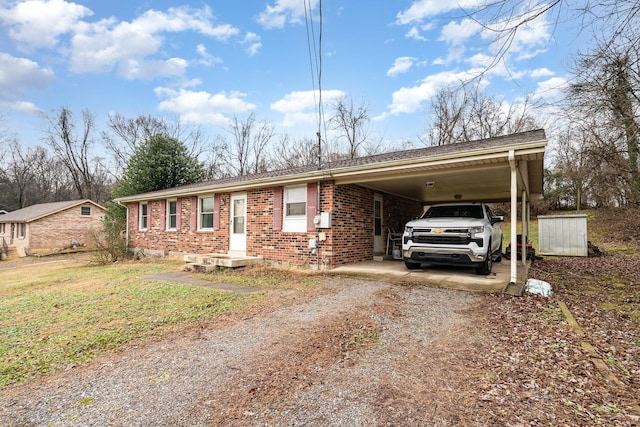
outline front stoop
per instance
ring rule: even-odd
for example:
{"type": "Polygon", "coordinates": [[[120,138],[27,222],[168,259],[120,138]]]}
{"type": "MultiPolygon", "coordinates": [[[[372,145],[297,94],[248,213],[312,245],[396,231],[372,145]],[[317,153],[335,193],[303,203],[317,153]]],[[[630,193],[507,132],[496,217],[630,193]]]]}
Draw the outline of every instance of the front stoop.
{"type": "Polygon", "coordinates": [[[234,256],[225,254],[208,254],[204,255],[192,254],[184,255],[184,259],[186,263],[186,269],[190,271],[201,272],[215,271],[220,268],[236,268],[260,264],[264,262],[263,257],[234,256]]]}

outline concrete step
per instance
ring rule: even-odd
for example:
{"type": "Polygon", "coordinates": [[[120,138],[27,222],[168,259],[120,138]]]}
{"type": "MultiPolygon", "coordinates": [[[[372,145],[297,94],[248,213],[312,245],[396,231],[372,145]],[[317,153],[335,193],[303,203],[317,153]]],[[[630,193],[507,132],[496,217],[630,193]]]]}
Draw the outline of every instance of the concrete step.
{"type": "Polygon", "coordinates": [[[19,258],[18,250],[14,247],[8,247],[6,253],[4,250],[0,250],[0,257],[3,259],[14,259],[19,258]]]}
{"type": "Polygon", "coordinates": [[[210,254],[204,255],[192,254],[184,255],[184,259],[187,264],[187,269],[193,269],[193,271],[212,271],[220,267],[227,268],[235,268],[264,263],[263,257],[231,256],[224,254],[210,254]]]}

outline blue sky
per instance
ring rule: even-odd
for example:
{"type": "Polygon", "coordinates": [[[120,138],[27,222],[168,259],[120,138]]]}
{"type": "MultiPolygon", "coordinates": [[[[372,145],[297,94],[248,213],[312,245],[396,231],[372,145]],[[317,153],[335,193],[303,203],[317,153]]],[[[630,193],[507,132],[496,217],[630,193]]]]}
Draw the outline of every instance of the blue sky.
{"type": "MultiPolygon", "coordinates": [[[[318,0],[167,1],[81,0],[0,0],[0,127],[26,144],[40,144],[48,124],[42,117],[63,106],[71,109],[79,119],[83,108],[93,112],[99,129],[104,127],[109,113],[118,112],[129,118],[140,115],[167,116],[198,124],[210,135],[221,134],[229,119],[254,113],[258,119],[273,122],[278,132],[298,137],[313,137],[317,130],[316,102],[317,76],[311,70],[304,5],[309,6],[318,49],[320,4],[318,0]]],[[[372,132],[391,144],[416,139],[425,130],[425,118],[431,98],[442,85],[453,84],[487,66],[495,51],[488,33],[464,15],[461,5],[473,12],[484,0],[346,1],[322,1],[322,95],[327,113],[332,99],[344,95],[369,106],[372,132]]],[[[483,80],[487,91],[512,104],[520,102],[528,95],[537,100],[555,96],[565,81],[571,53],[579,49],[581,41],[574,33],[555,25],[555,16],[543,16],[522,29],[502,63],[490,70],[483,80]]]]}

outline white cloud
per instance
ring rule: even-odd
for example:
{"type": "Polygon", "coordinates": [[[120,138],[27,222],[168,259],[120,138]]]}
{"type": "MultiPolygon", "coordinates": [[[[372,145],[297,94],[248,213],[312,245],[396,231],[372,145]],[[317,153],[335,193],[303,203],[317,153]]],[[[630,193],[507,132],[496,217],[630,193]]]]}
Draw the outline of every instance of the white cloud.
{"type": "Polygon", "coordinates": [[[563,91],[568,87],[568,82],[565,78],[559,77],[554,77],[544,81],[538,83],[535,91],[532,95],[532,99],[556,99],[562,96],[563,91]]]}
{"type": "Polygon", "coordinates": [[[468,80],[481,70],[473,69],[468,71],[458,72],[446,72],[430,75],[424,79],[419,85],[411,87],[403,87],[396,91],[392,95],[392,103],[387,107],[388,111],[374,118],[373,120],[380,120],[390,115],[396,115],[404,113],[412,113],[422,108],[423,104],[434,96],[440,88],[450,84],[456,84],[468,80]]]}
{"type": "MultiPolygon", "coordinates": [[[[318,91],[309,90],[311,91],[295,91],[288,94],[283,98],[271,104],[269,108],[284,114],[282,125],[289,127],[302,123],[315,123],[317,120],[317,115],[318,91]]],[[[333,100],[345,96],[345,92],[338,90],[322,90],[322,98],[325,103],[329,103],[333,100]]]]}
{"type": "Polygon", "coordinates": [[[8,103],[4,104],[8,109],[34,115],[40,115],[44,112],[34,104],[30,102],[26,101],[15,101],[17,102],[8,103]]]}
{"type": "Polygon", "coordinates": [[[534,70],[532,71],[531,71],[530,75],[532,78],[549,77],[554,75],[555,73],[545,67],[534,70]]]}
{"type": "Polygon", "coordinates": [[[230,115],[247,112],[255,109],[256,105],[248,102],[244,100],[246,94],[239,92],[231,92],[228,94],[224,92],[220,92],[216,94],[212,94],[205,91],[178,90],[162,87],[155,88],[156,95],[161,98],[165,98],[158,106],[159,111],[167,111],[177,114],[180,118],[186,122],[201,124],[211,124],[222,127],[227,126],[229,122],[227,115],[230,115]]]}
{"type": "Polygon", "coordinates": [[[210,9],[195,10],[187,8],[170,8],[166,13],[151,10],[130,22],[117,22],[113,19],[104,19],[94,23],[79,23],[71,40],[71,50],[70,67],[73,72],[81,73],[85,72],[104,73],[109,72],[116,68],[121,76],[129,79],[145,77],[171,76],[183,74],[188,64],[180,58],[160,59],[147,59],[151,56],[159,54],[164,41],[162,34],[169,32],[196,31],[223,41],[240,32],[230,25],[212,25],[210,9]]]}
{"type": "Polygon", "coordinates": [[[534,16],[539,12],[536,8],[519,14],[516,13],[513,19],[496,23],[483,30],[481,34],[484,39],[494,41],[491,46],[491,51],[496,54],[504,51],[505,47],[508,48],[507,54],[511,57],[521,60],[526,60],[538,55],[544,51],[543,47],[551,40],[551,35],[548,30],[552,27],[548,21],[548,12],[538,16],[534,16]],[[507,38],[501,30],[507,29],[522,21],[526,21],[526,24],[519,25],[517,31],[512,39],[507,38]],[[509,40],[509,46],[504,45],[504,40],[509,40]]]}
{"type": "Polygon", "coordinates": [[[477,34],[482,29],[479,23],[471,19],[464,19],[459,22],[451,21],[442,28],[440,40],[442,40],[453,46],[457,46],[461,44],[471,37],[477,34]]]}
{"type": "Polygon", "coordinates": [[[38,47],[53,48],[58,44],[58,37],[73,30],[78,22],[83,18],[94,14],[91,10],[81,5],[61,0],[30,0],[16,3],[14,7],[9,9],[0,9],[0,20],[9,26],[9,36],[15,41],[28,48],[38,47]]]}
{"type": "Polygon", "coordinates": [[[251,57],[257,54],[262,45],[260,36],[252,32],[248,32],[243,39],[242,44],[247,45],[246,51],[251,57]]]}
{"type": "Polygon", "coordinates": [[[404,56],[405,57],[399,57],[395,59],[394,64],[387,72],[387,76],[395,76],[407,72],[414,64],[416,58],[404,56]]]}
{"type": "Polygon", "coordinates": [[[35,62],[29,59],[15,57],[5,53],[0,52],[0,99],[6,99],[12,97],[19,96],[22,90],[35,87],[40,88],[44,87],[50,83],[54,78],[54,74],[51,69],[41,67],[35,62]]]}
{"type": "Polygon", "coordinates": [[[207,47],[202,44],[198,44],[196,48],[197,53],[203,58],[198,61],[199,65],[200,64],[208,67],[223,63],[222,59],[218,57],[212,55],[207,52],[207,47]]]}
{"type": "Polygon", "coordinates": [[[184,74],[187,67],[187,61],[181,58],[171,58],[167,60],[144,60],[130,59],[121,62],[118,67],[118,74],[128,79],[151,79],[164,76],[180,76],[184,74]]]}
{"type": "Polygon", "coordinates": [[[463,8],[474,8],[484,3],[484,0],[415,0],[408,9],[398,13],[396,17],[396,23],[400,25],[412,24],[413,23],[420,22],[426,18],[430,18],[442,13],[463,8]]]}
{"type": "Polygon", "coordinates": [[[256,17],[256,21],[266,29],[279,28],[283,28],[287,23],[291,23],[295,24],[300,23],[305,16],[305,8],[308,4],[310,9],[313,11],[316,7],[319,1],[320,0],[307,0],[303,1],[297,0],[276,0],[274,6],[267,5],[265,10],[256,17]]]}
{"type": "Polygon", "coordinates": [[[414,26],[410,28],[410,29],[405,35],[406,38],[409,38],[420,41],[427,41],[427,38],[421,35],[420,31],[419,31],[418,27],[414,26]]]}

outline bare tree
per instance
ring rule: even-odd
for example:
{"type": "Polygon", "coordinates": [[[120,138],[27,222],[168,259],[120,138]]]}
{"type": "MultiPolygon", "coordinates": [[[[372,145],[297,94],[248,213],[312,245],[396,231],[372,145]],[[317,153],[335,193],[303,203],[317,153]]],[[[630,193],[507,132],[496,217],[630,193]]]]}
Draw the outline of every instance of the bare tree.
{"type": "Polygon", "coordinates": [[[535,21],[549,17],[551,28],[562,27],[570,31],[573,25],[576,36],[587,27],[595,34],[604,35],[612,41],[621,35],[640,28],[640,4],[635,0],[585,0],[578,2],[572,2],[568,0],[553,0],[549,1],[541,0],[508,0],[486,2],[483,7],[467,11],[467,16],[477,22],[485,29],[485,33],[493,35],[492,43],[495,54],[491,61],[484,69],[488,70],[503,62],[520,32],[535,21]]]}
{"type": "Polygon", "coordinates": [[[89,155],[93,142],[91,136],[95,125],[93,116],[87,109],[82,112],[82,129],[78,133],[71,111],[67,108],[63,107],[53,118],[49,117],[50,128],[48,134],[48,142],[57,158],[63,163],[74,185],[78,198],[99,200],[105,184],[100,175],[104,168],[99,158],[90,159],[89,155]]]}
{"type": "Polygon", "coordinates": [[[5,203],[13,209],[23,208],[34,204],[46,202],[66,200],[74,193],[73,186],[68,178],[68,174],[60,173],[64,168],[59,161],[53,158],[44,147],[25,147],[16,139],[7,144],[7,156],[4,169],[4,182],[6,186],[2,190],[5,203]]]}
{"type": "Polygon", "coordinates": [[[231,174],[239,176],[267,171],[273,169],[269,161],[268,152],[270,143],[275,135],[275,131],[272,125],[265,121],[257,121],[255,114],[252,113],[243,120],[235,116],[226,130],[230,134],[232,138],[229,142],[223,137],[221,137],[222,144],[227,147],[228,151],[226,159],[226,165],[231,174]]]}
{"type": "Polygon", "coordinates": [[[292,141],[288,135],[284,135],[274,149],[273,159],[273,166],[277,169],[289,169],[306,166],[314,165],[318,165],[318,157],[319,151],[317,139],[311,138],[304,138],[293,140],[292,141]]]}
{"type": "Polygon", "coordinates": [[[600,157],[597,162],[606,164],[621,180],[622,185],[619,191],[626,194],[625,203],[636,206],[640,205],[640,42],[632,35],[599,43],[592,53],[579,55],[574,66],[574,79],[567,92],[566,97],[568,115],[571,122],[580,125],[592,137],[584,142],[588,148],[600,157]]]}
{"type": "Polygon", "coordinates": [[[476,86],[459,90],[449,87],[445,87],[439,90],[431,104],[431,115],[427,117],[427,121],[431,123],[426,138],[420,138],[429,145],[442,145],[488,138],[540,128],[531,112],[531,108],[528,100],[520,104],[511,104],[499,101],[496,97],[490,97],[476,86]]]}
{"type": "Polygon", "coordinates": [[[369,115],[369,108],[363,101],[358,105],[354,104],[353,99],[345,97],[340,97],[333,105],[335,112],[334,116],[329,119],[329,124],[339,137],[346,141],[347,145],[347,158],[353,159],[359,156],[362,148],[370,136],[369,124],[370,120],[369,115]]]}

